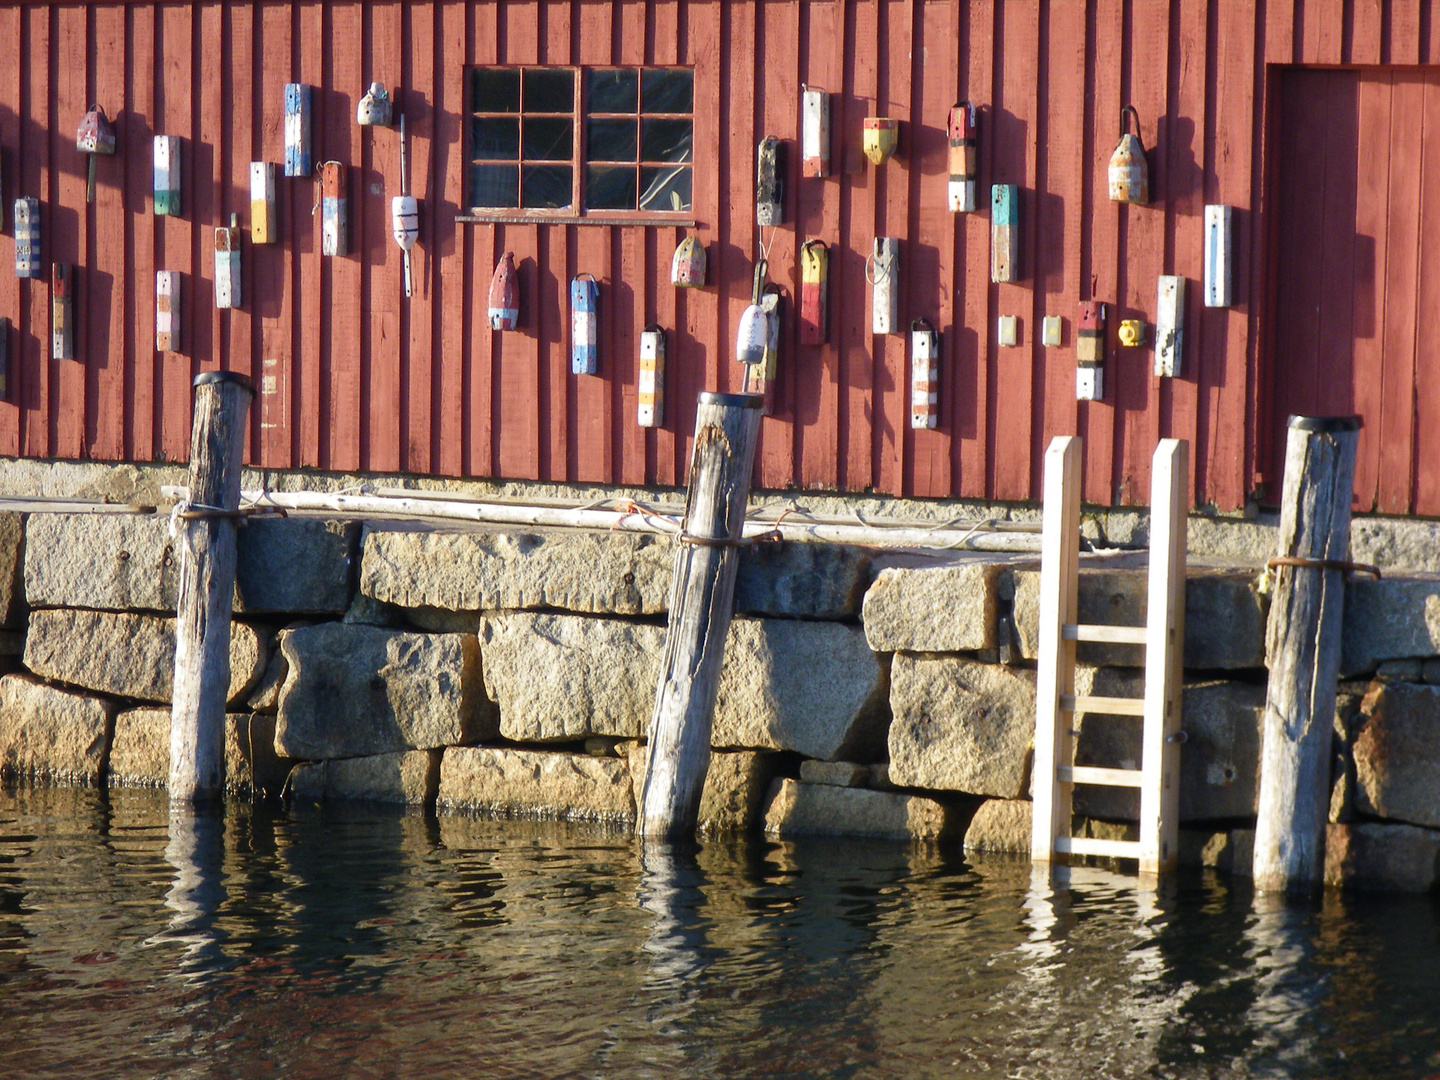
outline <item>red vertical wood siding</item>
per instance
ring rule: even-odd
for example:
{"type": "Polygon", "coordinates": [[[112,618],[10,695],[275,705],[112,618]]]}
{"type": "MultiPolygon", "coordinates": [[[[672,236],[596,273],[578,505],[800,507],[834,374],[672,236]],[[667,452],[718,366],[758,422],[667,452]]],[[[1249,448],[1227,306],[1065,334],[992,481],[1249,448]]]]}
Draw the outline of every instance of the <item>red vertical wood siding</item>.
{"type": "Polygon", "coordinates": [[[522,0],[416,3],[376,0],[0,3],[0,29],[22,58],[0,76],[6,215],[19,194],[41,198],[43,259],[77,264],[77,361],[50,360],[48,285],[0,274],[0,314],[12,319],[10,388],[0,404],[0,453],[44,457],[177,461],[188,452],[191,377],[214,367],[253,373],[261,385],[247,457],[254,465],[639,485],[683,483],[698,393],[740,388],[732,341],[763,243],[788,308],[774,408],[763,424],[755,477],[760,486],[1016,500],[1038,497],[1042,450],[1053,434],[1086,437],[1085,496],[1096,503],[1144,502],[1155,438],[1193,439],[1194,502],[1240,507],[1272,467],[1277,409],[1354,365],[1353,406],[1396,435],[1367,440],[1356,481],[1362,497],[1387,510],[1440,513],[1440,473],[1424,459],[1440,410],[1418,343],[1440,334],[1440,270],[1399,254],[1440,224],[1439,85],[1422,65],[1440,64],[1440,0],[752,0],[522,0]],[[681,292],[667,284],[670,255],[686,228],[467,224],[465,68],[491,64],[690,64],[696,69],[695,232],[710,254],[710,286],[681,292]],[[213,227],[248,218],[249,161],[282,162],[283,84],[314,85],[314,158],[348,165],[350,253],[321,258],[312,179],[279,178],[280,243],[243,249],[243,309],[213,309],[213,227]],[[902,331],[923,315],[943,333],[939,429],[909,429],[909,333],[873,336],[864,261],[877,235],[900,236],[902,331]],[[407,118],[410,185],[422,208],[408,300],[389,226],[389,198],[399,191],[398,130],[357,127],[354,107],[371,79],[386,82],[407,118]],[[1153,352],[1117,347],[1121,317],[1153,318],[1158,274],[1190,280],[1183,376],[1166,382],[1152,375],[1153,352]],[[1375,166],[1307,208],[1272,215],[1278,162],[1321,161],[1347,138],[1376,149],[1375,166]],[[962,98],[981,110],[979,213],[953,216],[945,206],[945,114],[962,98]],[[1152,170],[1152,205],[1119,207],[1106,198],[1105,168],[1123,102],[1137,105],[1152,170]],[[1201,286],[1203,205],[1214,201],[1234,206],[1234,307],[1204,309],[1201,286]],[[813,236],[830,245],[829,342],[802,347],[796,328],[799,244],[813,236]],[[1073,400],[1076,304],[1093,298],[1111,305],[1103,402],[1073,400]],[[1343,130],[1273,65],[1330,65],[1301,78],[1352,78],[1345,65],[1391,65],[1383,81],[1361,81],[1350,130],[1343,130]],[[990,284],[988,195],[994,182],[1021,186],[1021,281],[990,284]],[[582,271],[601,282],[599,376],[570,374],[568,281],[582,271]],[[652,321],[668,331],[664,427],[640,430],[635,419],[638,331],[652,321]],[[768,133],[786,140],[786,224],[760,233],[753,216],[754,146],[768,133]],[[805,83],[831,94],[832,175],[806,181],[799,173],[799,88],[805,83]],[[182,137],[183,216],[156,219],[150,206],[150,138],[157,133],[182,137]],[[98,160],[96,201],[88,206],[73,130],[92,101],[116,118],[120,154],[98,160]],[[1348,266],[1361,293],[1279,342],[1269,323],[1295,322],[1294,291],[1276,285],[1277,266],[1308,288],[1338,290],[1348,266]],[[524,311],[518,332],[492,335],[483,313],[493,265],[503,251],[515,252],[524,311]],[[153,281],[159,268],[183,273],[182,354],[155,352],[153,281]],[[1367,246],[1284,264],[1278,250],[1303,250],[1326,216],[1349,211],[1367,246]],[[877,169],[859,152],[862,119],[879,113],[902,120],[900,154],[877,169]],[[1285,384],[1294,350],[1311,355],[1309,389],[1285,384]],[[1020,345],[998,347],[997,316],[1019,316],[1020,345]],[[1044,316],[1065,320],[1061,346],[1040,344],[1044,316]],[[1280,110],[1304,124],[1279,130],[1280,110]]]}

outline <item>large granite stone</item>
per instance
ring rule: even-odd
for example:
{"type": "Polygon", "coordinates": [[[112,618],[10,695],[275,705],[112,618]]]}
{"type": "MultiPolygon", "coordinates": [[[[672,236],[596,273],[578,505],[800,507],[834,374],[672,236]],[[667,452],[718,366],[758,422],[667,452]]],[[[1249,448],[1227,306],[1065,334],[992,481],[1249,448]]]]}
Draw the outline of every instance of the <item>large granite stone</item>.
{"type": "MultiPolygon", "coordinates": [[[[1266,610],[1262,599],[1254,590],[1254,572],[1191,568],[1187,574],[1184,656],[1184,667],[1193,670],[1262,668],[1265,664],[1264,645],[1266,610]]],[[[1144,569],[1083,569],[1079,576],[1079,622],[1086,623],[1145,626],[1149,583],[1144,569]]],[[[1038,654],[1039,570],[1015,570],[1014,616],[1023,657],[1034,660],[1038,654]]],[[[1142,646],[1081,642],[1076,649],[1079,661],[1099,666],[1139,666],[1145,661],[1142,646]]]]}
{"type": "Polygon", "coordinates": [[[1331,824],[1327,825],[1324,874],[1325,884],[1366,890],[1426,893],[1433,888],[1440,873],[1440,832],[1402,824],[1365,823],[1361,824],[1331,824]]]}
{"type": "Polygon", "coordinates": [[[397,531],[368,528],[364,538],[360,590],[375,599],[407,608],[429,607],[455,611],[550,608],[591,613],[638,615],[658,614],[666,610],[671,572],[671,544],[668,538],[642,534],[563,531],[543,533],[397,531]]]}
{"type": "MultiPolygon", "coordinates": [[[[730,626],[714,716],[712,745],[725,748],[789,750],[821,760],[873,751],[883,740],[888,670],[884,660],[867,648],[861,629],[834,623],[734,618],[730,626]]],[[[480,630],[487,691],[500,708],[502,735],[518,742],[571,742],[598,735],[633,738],[646,736],[658,683],[665,628],[619,620],[550,613],[513,612],[483,615],[480,630]]]]}
{"type": "Polygon", "coordinates": [[[1035,719],[1034,673],[952,657],[895,655],[891,673],[891,706],[893,717],[889,731],[889,780],[898,786],[940,789],[1012,799],[1026,795],[1035,719]]]}
{"type": "Polygon", "coordinates": [[[765,832],[780,837],[807,835],[834,835],[896,840],[932,840],[944,838],[956,830],[950,811],[940,803],[924,797],[864,789],[806,784],[790,779],[779,779],[773,785],[764,813],[765,832]]]}
{"type": "Polygon", "coordinates": [[[169,515],[135,514],[46,514],[34,514],[27,520],[24,565],[26,599],[32,607],[70,607],[122,611],[175,611],[178,594],[178,558],[169,534],[169,515]]]}
{"type": "Polygon", "coordinates": [[[97,784],[105,771],[113,720],[113,706],[105,701],[55,688],[17,674],[0,677],[0,774],[27,779],[49,779],[97,784]]]}
{"type": "Polygon", "coordinates": [[[415,749],[430,749],[473,742],[496,733],[493,709],[484,698],[477,641],[470,636],[413,634],[359,625],[325,623],[281,632],[280,644],[289,669],[279,697],[276,748],[284,756],[310,760],[359,757],[415,749]]]}
{"type": "Polygon", "coordinates": [[[394,803],[418,806],[432,802],[438,790],[442,750],[412,750],[364,757],[303,763],[295,767],[290,777],[290,790],[293,798],[302,802],[317,802],[329,800],[349,800],[394,803]]]}
{"type": "MultiPolygon", "coordinates": [[[[42,677],[127,699],[165,703],[171,700],[174,671],[176,619],[154,615],[66,609],[32,611],[23,662],[29,670],[42,677]]],[[[230,639],[230,679],[227,702],[240,703],[262,677],[268,657],[267,642],[253,626],[232,621],[230,639]]]]}
{"type": "Polygon", "coordinates": [[[486,693],[499,707],[501,736],[516,742],[576,741],[597,735],[638,738],[649,721],[653,707],[665,634],[664,627],[627,621],[551,613],[512,612],[480,615],[479,635],[486,693]]]}
{"type": "Polygon", "coordinates": [[[1033,805],[1028,799],[989,799],[980,805],[965,831],[964,848],[967,852],[1031,853],[1033,805]]]}
{"type": "Polygon", "coordinates": [[[859,611],[869,572],[870,554],[863,549],[847,545],[798,541],[779,541],[755,544],[743,549],[738,563],[734,599],[734,611],[745,614],[791,618],[837,620],[853,618],[859,611]]]}
{"type": "Polygon", "coordinates": [[[10,512],[0,512],[0,627],[12,627],[23,626],[27,609],[23,575],[23,557],[25,542],[25,520],[22,514],[10,512]]]}
{"type": "Polygon", "coordinates": [[[453,810],[479,810],[508,816],[584,820],[634,821],[635,809],[631,780],[625,759],[563,753],[479,747],[450,747],[444,752],[436,807],[453,810]]]}
{"type": "MultiPolygon", "coordinates": [[[[712,752],[702,791],[697,827],[699,832],[706,835],[749,832],[758,829],[765,797],[776,772],[775,755],[761,751],[712,752]]],[[[632,741],[626,748],[626,758],[632,780],[634,802],[637,809],[643,804],[643,793],[648,764],[648,745],[632,741]]]]}
{"type": "Polygon", "coordinates": [[[889,685],[889,659],[868,649],[862,628],[834,623],[734,618],[731,623],[717,696],[711,743],[716,747],[788,750],[816,760],[869,760],[883,756],[889,685]]]}
{"type": "MultiPolygon", "coordinates": [[[[1187,738],[1180,748],[1180,822],[1211,821],[1254,816],[1258,803],[1260,746],[1265,702],[1265,686],[1231,681],[1201,681],[1182,687],[1182,728],[1187,738]]],[[[1081,714],[1076,752],[1077,764],[1116,768],[1140,768],[1143,720],[1133,717],[1081,714]]],[[[1075,812],[1096,817],[1132,821],[1139,819],[1139,792],[1135,789],[1078,785],[1074,793],[1075,812]]],[[[1140,698],[1144,689],[1144,674],[1140,670],[1080,667],[1076,675],[1077,693],[1140,698]]]]}
{"type": "MultiPolygon", "coordinates": [[[[86,608],[99,610],[175,612],[178,596],[178,549],[169,532],[169,514],[35,514],[26,522],[25,589],[30,606],[86,608]]],[[[294,517],[285,519],[249,521],[237,531],[236,611],[247,613],[344,613],[349,603],[351,568],[359,531],[355,524],[294,517]]]]}
{"type": "Polygon", "coordinates": [[[1356,772],[1355,804],[1360,811],[1379,817],[1433,827],[1440,826],[1440,686],[1376,682],[1361,705],[1352,751],[1356,772]]]}
{"type": "Polygon", "coordinates": [[[1403,577],[1392,577],[1376,580],[1361,576],[1352,579],[1347,589],[1343,613],[1344,625],[1341,647],[1341,677],[1374,671],[1383,660],[1440,656],[1440,576],[1403,577]]]}
{"type": "Polygon", "coordinates": [[[253,519],[238,530],[237,546],[236,610],[244,613],[319,614],[343,615],[351,601],[352,566],[356,556],[360,530],[359,523],[292,516],[284,519],[253,519]]]}
{"type": "Polygon", "coordinates": [[[962,652],[996,647],[996,613],[998,584],[1007,577],[1002,566],[994,563],[968,562],[957,565],[932,567],[886,567],[864,595],[863,618],[868,644],[875,651],[962,652]]]}
{"type": "MultiPolygon", "coordinates": [[[[169,777],[171,712],[167,709],[146,708],[121,711],[116,717],[109,761],[108,778],[112,785],[152,787],[167,787],[169,777]]],[[[274,749],[274,717],[229,712],[226,717],[225,752],[226,789],[275,796],[280,794],[291,764],[278,757],[274,749]]]]}

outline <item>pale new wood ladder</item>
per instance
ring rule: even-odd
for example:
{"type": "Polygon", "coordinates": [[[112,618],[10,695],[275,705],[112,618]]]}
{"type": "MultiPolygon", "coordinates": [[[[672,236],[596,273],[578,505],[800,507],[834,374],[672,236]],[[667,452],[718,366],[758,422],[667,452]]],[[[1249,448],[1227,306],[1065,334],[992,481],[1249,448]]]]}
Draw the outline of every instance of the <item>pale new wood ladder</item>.
{"type": "Polygon", "coordinates": [[[1045,455],[1044,504],[1033,796],[1032,859],[1038,863],[1064,863],[1071,854],[1138,859],[1141,874],[1157,874],[1174,868],[1177,856],[1179,761],[1188,485],[1188,444],[1183,440],[1161,439],[1153,459],[1146,627],[1078,624],[1081,439],[1066,435],[1053,439],[1045,455]],[[1145,652],[1145,691],[1142,699],[1075,695],[1075,644],[1080,641],[1143,645],[1145,652]],[[1138,788],[1141,798],[1139,841],[1123,841],[1071,836],[1072,788],[1075,783],[1138,788]],[[1142,766],[1139,770],[1074,765],[1076,716],[1083,713],[1140,717],[1143,721],[1142,766]]]}

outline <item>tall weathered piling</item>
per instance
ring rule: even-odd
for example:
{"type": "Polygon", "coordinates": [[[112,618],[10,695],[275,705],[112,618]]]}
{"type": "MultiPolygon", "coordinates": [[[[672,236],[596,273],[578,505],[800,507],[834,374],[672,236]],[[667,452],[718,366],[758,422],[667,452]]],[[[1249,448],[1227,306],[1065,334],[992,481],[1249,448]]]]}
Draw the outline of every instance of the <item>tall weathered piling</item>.
{"type": "Polygon", "coordinates": [[[177,506],[179,566],[175,667],[172,698],[169,791],[172,802],[193,802],[218,795],[224,786],[224,723],[229,674],[229,645],[236,566],[236,520],[240,497],[241,463],[253,386],[248,377],[230,372],[206,372],[195,377],[188,501],[177,506]]]}
{"type": "Polygon", "coordinates": [[[683,532],[676,547],[666,643],[650,730],[649,760],[639,817],[641,834],[651,837],[677,837],[694,831],[698,819],[699,803],[709,763],[712,718],[728,626],[731,618],[735,578],[763,397],[757,394],[700,394],[683,532]]]}
{"type": "Polygon", "coordinates": [[[1255,886],[1264,892],[1318,886],[1323,875],[1325,826],[1329,802],[1332,729],[1339,665],[1354,472],[1360,420],[1356,417],[1314,418],[1291,416],[1288,429],[1279,535],[1279,557],[1270,562],[1276,576],[1267,629],[1268,676],[1257,822],[1252,864],[1255,886]]]}

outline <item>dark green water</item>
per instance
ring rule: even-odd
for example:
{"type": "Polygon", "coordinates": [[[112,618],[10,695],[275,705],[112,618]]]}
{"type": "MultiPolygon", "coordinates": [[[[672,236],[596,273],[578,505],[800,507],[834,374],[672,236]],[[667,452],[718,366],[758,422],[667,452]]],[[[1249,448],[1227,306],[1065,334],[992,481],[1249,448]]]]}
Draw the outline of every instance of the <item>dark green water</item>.
{"type": "Polygon", "coordinates": [[[164,798],[144,791],[0,790],[0,1070],[6,1077],[659,1077],[897,1077],[1440,1077],[1440,907],[1433,898],[1325,896],[1310,902],[1258,902],[1243,881],[1187,874],[1148,894],[1127,877],[1077,868],[1063,887],[1033,881],[1025,861],[964,861],[957,853],[884,844],[743,842],[641,856],[630,836],[597,828],[407,815],[369,807],[288,812],[232,805],[223,819],[168,820],[164,798]]]}

